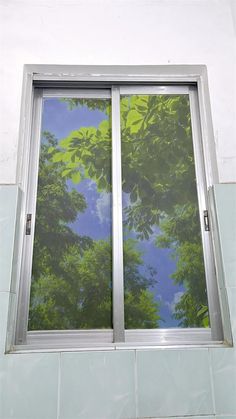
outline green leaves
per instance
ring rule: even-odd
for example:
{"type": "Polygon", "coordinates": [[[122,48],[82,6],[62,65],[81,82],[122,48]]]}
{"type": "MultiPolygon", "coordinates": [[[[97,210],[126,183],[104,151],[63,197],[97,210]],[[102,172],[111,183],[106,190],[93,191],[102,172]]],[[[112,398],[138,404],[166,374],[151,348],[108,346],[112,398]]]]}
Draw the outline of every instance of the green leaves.
{"type": "Polygon", "coordinates": [[[202,322],[202,326],[206,328],[210,326],[209,319],[209,313],[208,306],[204,305],[202,305],[201,309],[198,310],[197,315],[198,318],[201,318],[202,322]]]}
{"type": "Polygon", "coordinates": [[[126,127],[130,129],[131,134],[137,133],[140,129],[143,123],[143,118],[141,114],[135,110],[131,110],[128,114],[127,120],[126,127]]]}
{"type": "Polygon", "coordinates": [[[110,130],[110,121],[106,120],[102,121],[99,125],[98,129],[100,133],[104,136],[107,136],[110,130]]]}
{"type": "MultiPolygon", "coordinates": [[[[126,232],[133,231],[140,240],[147,240],[158,230],[156,246],[173,249],[172,255],[177,260],[177,269],[172,277],[176,283],[185,285],[186,291],[175,308],[175,317],[186,327],[207,324],[207,311],[202,310],[207,304],[199,225],[198,205],[196,191],[189,102],[187,95],[176,96],[158,95],[131,95],[121,97],[122,162],[123,192],[128,196],[127,205],[124,211],[124,223],[126,232]]],[[[64,259],[70,260],[72,274],[68,275],[68,282],[83,268],[78,268],[72,256],[72,250],[65,238],[75,239],[65,224],[74,218],[76,204],[82,212],[86,205],[84,199],[67,194],[66,183],[69,179],[75,184],[86,178],[92,179],[97,185],[98,191],[111,191],[111,135],[110,102],[100,100],[70,99],[66,101],[71,109],[80,106],[86,106],[90,109],[99,109],[104,112],[104,120],[96,127],[82,127],[69,133],[67,137],[59,142],[50,143],[50,133],[46,133],[49,139],[46,158],[41,163],[41,174],[44,185],[40,185],[39,201],[42,205],[37,239],[42,241],[48,233],[47,229],[46,210],[50,212],[50,219],[54,217],[54,227],[59,243],[66,240],[67,250],[60,251],[64,259]],[[51,177],[56,179],[53,187],[51,177]],[[67,210],[71,204],[74,211],[67,210]]],[[[126,311],[131,307],[129,325],[140,315],[144,326],[146,313],[152,326],[158,324],[157,308],[147,291],[148,283],[138,277],[137,268],[139,262],[130,248],[125,254],[131,261],[129,267],[132,272],[130,279],[132,291],[126,289],[126,311]],[[139,293],[135,294],[135,283],[139,285],[139,293]]],[[[45,252],[42,258],[45,270],[52,272],[49,281],[56,281],[57,276],[50,266],[52,256],[49,248],[45,252]]],[[[88,254],[100,261],[97,249],[88,254]]],[[[84,268],[83,278],[89,278],[89,270],[84,268]]],[[[95,289],[97,289],[97,278],[91,276],[95,289]]],[[[100,307],[107,305],[108,300],[100,300],[100,307]]],[[[88,290],[84,298],[90,299],[92,291],[88,290]]],[[[71,289],[70,300],[76,304],[71,289]]],[[[55,306],[60,307],[57,299],[55,306]]],[[[105,246],[100,245],[105,253],[105,246]]],[[[81,290],[85,285],[81,282],[81,290]]]]}
{"type": "Polygon", "coordinates": [[[54,163],[61,162],[63,158],[62,153],[60,152],[55,153],[52,157],[52,162],[54,163]]]}
{"type": "Polygon", "coordinates": [[[56,148],[51,158],[52,163],[58,163],[62,162],[66,164],[62,174],[62,176],[68,179],[71,179],[74,184],[76,184],[86,177],[94,180],[97,184],[99,191],[104,190],[110,191],[110,182],[111,170],[110,166],[111,154],[111,133],[110,120],[105,119],[99,124],[98,128],[92,127],[82,127],[78,130],[73,131],[65,138],[59,142],[59,147],[56,148]]]}
{"type": "MultiPolygon", "coordinates": [[[[49,143],[42,146],[40,158],[39,178],[34,253],[29,323],[29,330],[48,330],[106,328],[111,328],[111,288],[112,266],[111,256],[112,252],[111,243],[105,240],[95,241],[88,237],[82,237],[71,230],[70,224],[74,222],[86,208],[86,203],[84,198],[76,189],[68,190],[67,182],[68,178],[76,183],[80,181],[80,177],[84,176],[96,179],[98,187],[104,190],[110,183],[106,171],[109,166],[107,162],[107,155],[103,156],[98,146],[98,156],[92,154],[92,158],[85,152],[81,158],[83,162],[88,158],[90,159],[84,171],[80,163],[66,160],[55,139],[48,133],[49,143]],[[101,162],[97,166],[96,156],[101,162]],[[55,153],[57,156],[53,162],[55,153]]],[[[143,262],[140,252],[136,249],[136,241],[128,240],[124,245],[126,296],[126,305],[127,313],[126,324],[128,328],[135,324],[147,328],[159,327],[159,305],[155,302],[153,294],[147,289],[154,284],[155,279],[151,271],[149,277],[145,277],[140,274],[139,269],[143,262]]],[[[106,150],[110,148],[110,136],[101,140],[106,150]]],[[[71,141],[68,141],[68,153],[73,153],[70,149],[71,141]]],[[[92,139],[87,143],[91,146],[92,139]]]]}
{"type": "Polygon", "coordinates": [[[71,177],[73,182],[75,184],[79,183],[81,179],[81,175],[79,171],[78,171],[74,173],[73,172],[71,177]]]}
{"type": "Polygon", "coordinates": [[[63,178],[64,177],[68,177],[71,172],[71,170],[72,169],[68,168],[64,170],[63,170],[61,174],[63,178]]]}

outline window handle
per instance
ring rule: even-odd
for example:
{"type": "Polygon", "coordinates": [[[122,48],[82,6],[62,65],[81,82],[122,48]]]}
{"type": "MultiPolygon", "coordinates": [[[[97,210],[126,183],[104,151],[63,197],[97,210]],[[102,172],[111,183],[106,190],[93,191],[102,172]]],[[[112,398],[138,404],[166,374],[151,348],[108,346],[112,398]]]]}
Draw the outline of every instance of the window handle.
{"type": "Polygon", "coordinates": [[[26,221],[26,235],[31,235],[31,226],[32,214],[27,214],[26,221]]]}
{"type": "Polygon", "coordinates": [[[204,210],[204,225],[205,231],[210,231],[210,227],[209,220],[208,210],[204,210]]]}

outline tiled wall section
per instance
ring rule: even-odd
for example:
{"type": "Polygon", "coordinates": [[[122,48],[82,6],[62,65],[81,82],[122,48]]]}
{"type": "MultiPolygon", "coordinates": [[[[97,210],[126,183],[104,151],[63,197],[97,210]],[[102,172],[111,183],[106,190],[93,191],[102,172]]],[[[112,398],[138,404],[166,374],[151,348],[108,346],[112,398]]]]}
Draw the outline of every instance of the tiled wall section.
{"type": "MultiPolygon", "coordinates": [[[[14,300],[14,293],[10,293],[14,235],[17,210],[17,186],[0,186],[0,227],[1,237],[0,270],[1,274],[0,281],[0,419],[112,419],[163,418],[170,417],[204,419],[236,419],[236,352],[234,348],[167,349],[149,350],[132,350],[84,352],[4,354],[6,336],[9,299],[14,300]]],[[[222,240],[222,255],[233,334],[236,338],[236,280],[235,276],[236,248],[235,222],[236,216],[236,185],[216,185],[215,192],[217,214],[220,236],[222,240]]]]}
{"type": "MultiPolygon", "coordinates": [[[[226,292],[229,304],[231,325],[234,341],[236,340],[236,184],[222,184],[214,186],[214,191],[216,212],[219,236],[220,237],[221,251],[226,292]]],[[[212,348],[210,351],[214,396],[216,413],[223,415],[236,415],[236,350],[233,348],[212,348]]]]}
{"type": "Polygon", "coordinates": [[[13,261],[14,240],[16,223],[17,206],[18,196],[18,189],[16,185],[0,186],[0,259],[1,264],[0,267],[0,292],[9,292],[11,285],[11,276],[13,261]]]}

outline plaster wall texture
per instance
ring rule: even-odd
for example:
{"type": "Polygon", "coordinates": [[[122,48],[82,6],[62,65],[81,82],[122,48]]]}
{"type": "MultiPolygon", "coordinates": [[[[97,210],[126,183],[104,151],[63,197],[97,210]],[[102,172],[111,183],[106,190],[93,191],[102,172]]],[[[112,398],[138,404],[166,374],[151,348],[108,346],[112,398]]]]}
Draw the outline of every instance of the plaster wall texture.
{"type": "Polygon", "coordinates": [[[0,160],[0,183],[14,183],[16,179],[16,164],[23,67],[24,63],[53,64],[117,64],[129,65],[140,64],[206,64],[208,69],[210,93],[220,181],[224,182],[236,180],[236,150],[235,146],[236,130],[236,119],[235,115],[236,103],[236,61],[235,0],[78,0],[35,0],[2,0],[0,4],[1,28],[1,82],[0,93],[1,97],[0,160]]]}

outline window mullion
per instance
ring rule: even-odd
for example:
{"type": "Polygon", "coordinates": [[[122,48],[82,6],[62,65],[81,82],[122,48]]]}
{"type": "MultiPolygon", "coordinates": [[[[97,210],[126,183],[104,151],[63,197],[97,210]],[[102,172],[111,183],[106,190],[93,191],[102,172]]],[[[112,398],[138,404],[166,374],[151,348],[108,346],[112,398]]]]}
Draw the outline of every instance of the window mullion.
{"type": "Polygon", "coordinates": [[[119,87],[113,87],[112,88],[112,197],[113,195],[112,203],[113,216],[112,231],[112,237],[113,249],[112,253],[113,267],[113,318],[114,338],[114,342],[122,342],[125,340],[124,333],[124,282],[123,259],[123,237],[122,214],[122,184],[121,161],[121,143],[120,120],[120,94],[119,87]]]}

